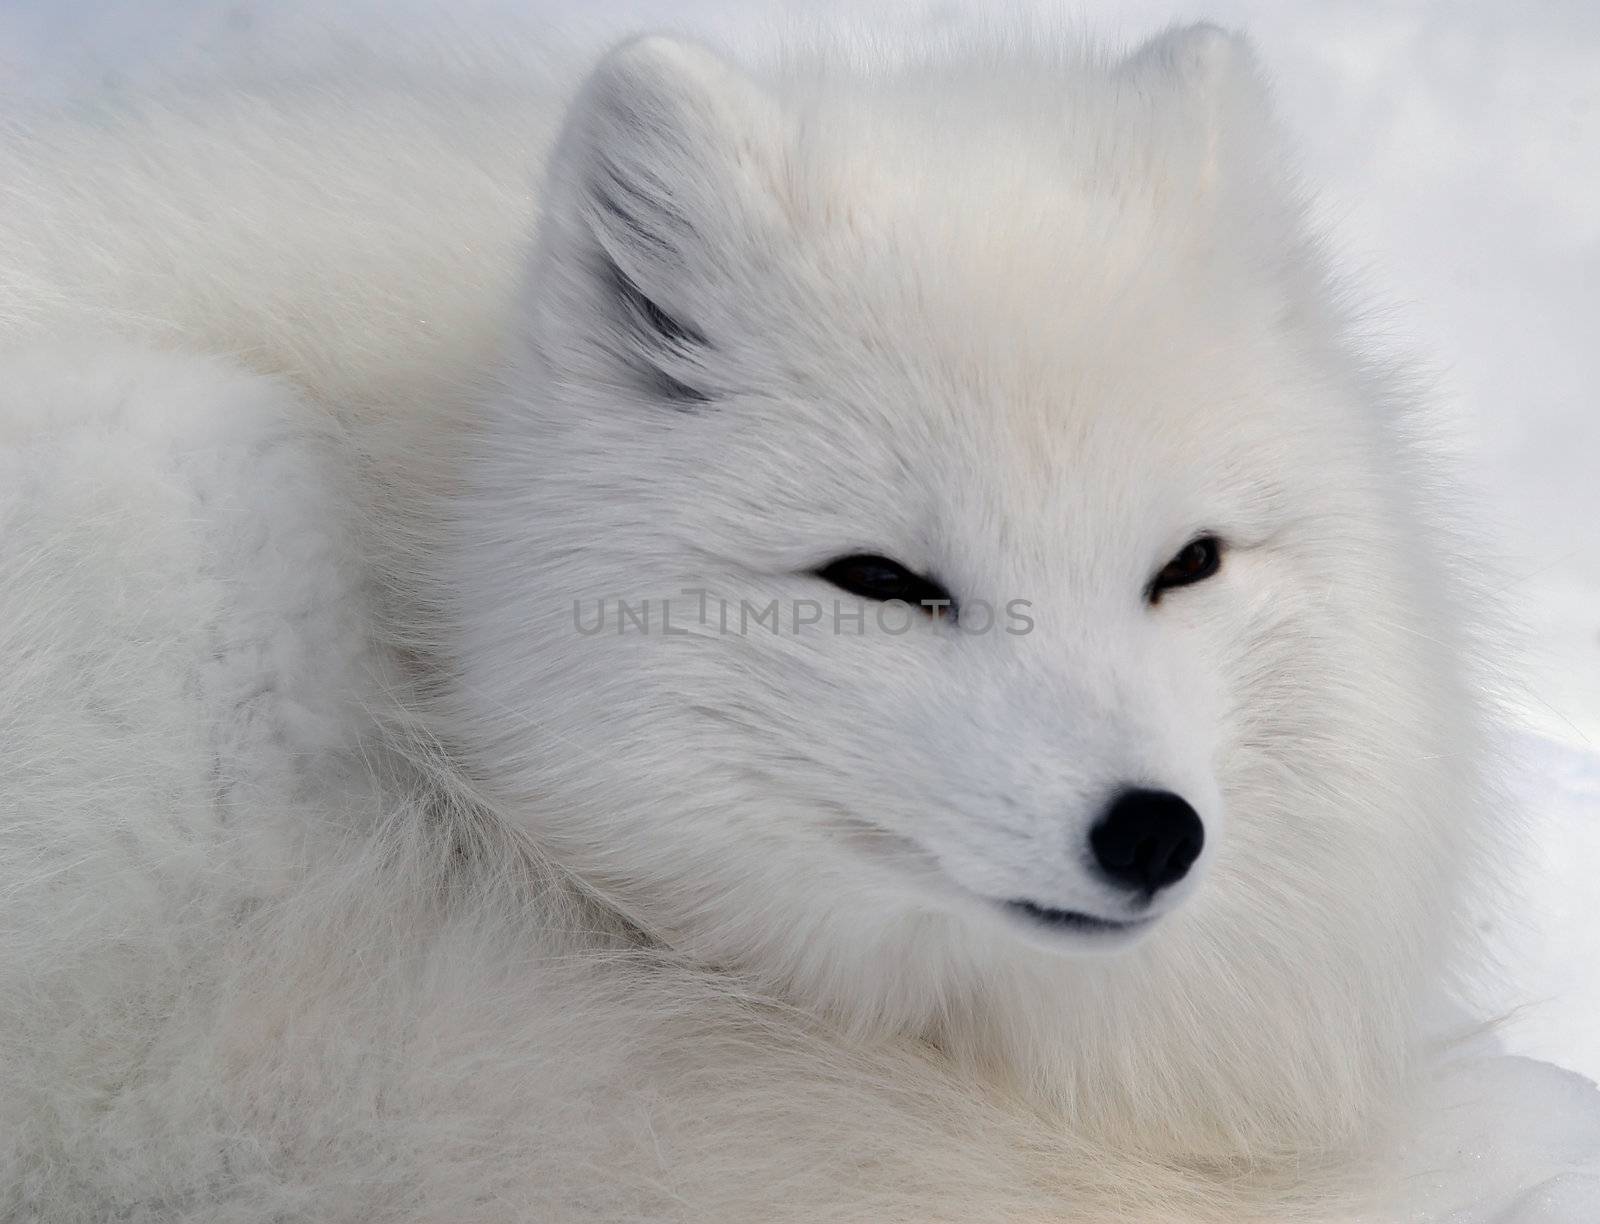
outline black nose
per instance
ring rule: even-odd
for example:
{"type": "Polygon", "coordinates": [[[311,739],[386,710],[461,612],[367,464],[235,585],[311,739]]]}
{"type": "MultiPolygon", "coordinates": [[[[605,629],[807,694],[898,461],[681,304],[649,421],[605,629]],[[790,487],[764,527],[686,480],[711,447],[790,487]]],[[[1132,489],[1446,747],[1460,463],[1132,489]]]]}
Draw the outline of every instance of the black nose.
{"type": "Polygon", "coordinates": [[[1194,809],[1181,797],[1168,791],[1126,790],[1113,801],[1105,816],[1091,829],[1089,839],[1095,858],[1105,875],[1118,884],[1152,894],[1181,880],[1197,859],[1204,845],[1204,826],[1194,809]]]}

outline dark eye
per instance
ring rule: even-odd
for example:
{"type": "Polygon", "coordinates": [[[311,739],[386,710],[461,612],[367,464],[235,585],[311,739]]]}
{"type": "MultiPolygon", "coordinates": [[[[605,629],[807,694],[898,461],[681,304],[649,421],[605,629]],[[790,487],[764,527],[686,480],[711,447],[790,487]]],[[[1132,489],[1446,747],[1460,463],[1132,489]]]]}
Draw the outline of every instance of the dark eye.
{"type": "Polygon", "coordinates": [[[1151,582],[1147,594],[1149,601],[1154,604],[1166,590],[1201,582],[1217,573],[1221,564],[1223,548],[1221,540],[1211,535],[1203,535],[1189,542],[1162,568],[1151,582]]]}
{"type": "Polygon", "coordinates": [[[879,601],[899,600],[914,606],[921,606],[932,615],[941,615],[954,609],[948,590],[937,582],[912,572],[896,561],[879,555],[857,554],[836,559],[815,571],[819,576],[843,590],[864,599],[879,601]]]}

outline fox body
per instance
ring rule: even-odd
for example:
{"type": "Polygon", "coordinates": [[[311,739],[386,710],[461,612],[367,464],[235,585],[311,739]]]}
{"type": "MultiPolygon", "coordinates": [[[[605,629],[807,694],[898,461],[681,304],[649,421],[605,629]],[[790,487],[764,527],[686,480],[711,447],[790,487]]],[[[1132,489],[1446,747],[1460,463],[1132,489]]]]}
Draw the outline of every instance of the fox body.
{"type": "Polygon", "coordinates": [[[1369,357],[1310,229],[1247,44],[1203,26],[1167,33],[1122,59],[1013,35],[973,48],[848,46],[749,64],[664,36],[612,50],[579,87],[386,76],[264,82],[21,119],[0,143],[0,328],[7,347],[3,653],[7,773],[1,1198],[9,1219],[1135,1221],[1351,1218],[1386,1175],[1380,1149],[1414,1093],[1426,1020],[1448,995],[1492,822],[1466,604],[1410,385],[1369,357]]]}

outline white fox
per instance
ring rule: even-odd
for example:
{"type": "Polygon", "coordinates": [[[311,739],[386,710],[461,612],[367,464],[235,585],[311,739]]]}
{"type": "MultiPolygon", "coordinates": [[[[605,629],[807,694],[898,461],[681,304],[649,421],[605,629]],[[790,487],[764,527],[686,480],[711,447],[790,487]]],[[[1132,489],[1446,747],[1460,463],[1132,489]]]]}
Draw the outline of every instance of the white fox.
{"type": "Polygon", "coordinates": [[[0,496],[4,940],[0,940],[0,1211],[7,1219],[261,1221],[1283,1221],[1378,1213],[1395,1171],[1383,1151],[1415,1095],[1426,1021],[1447,1003],[1494,827],[1467,581],[1457,570],[1408,385],[1366,358],[1308,225],[1246,43],[1204,26],[1166,33],[1123,60],[1013,37],[979,49],[846,47],[743,68],[697,43],[644,37],[607,54],[581,89],[387,77],[266,82],[19,120],[0,144],[0,420],[10,476],[0,496]]]}

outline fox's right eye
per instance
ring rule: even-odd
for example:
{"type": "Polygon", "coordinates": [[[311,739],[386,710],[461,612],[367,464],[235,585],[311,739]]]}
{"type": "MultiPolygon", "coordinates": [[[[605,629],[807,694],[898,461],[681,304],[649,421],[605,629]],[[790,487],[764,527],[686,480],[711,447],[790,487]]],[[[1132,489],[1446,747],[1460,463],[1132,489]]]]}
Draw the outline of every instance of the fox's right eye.
{"type": "Polygon", "coordinates": [[[873,554],[855,554],[836,559],[815,571],[819,576],[843,590],[864,599],[879,601],[902,601],[937,616],[953,612],[954,606],[948,591],[938,582],[917,574],[890,558],[873,554]]]}

